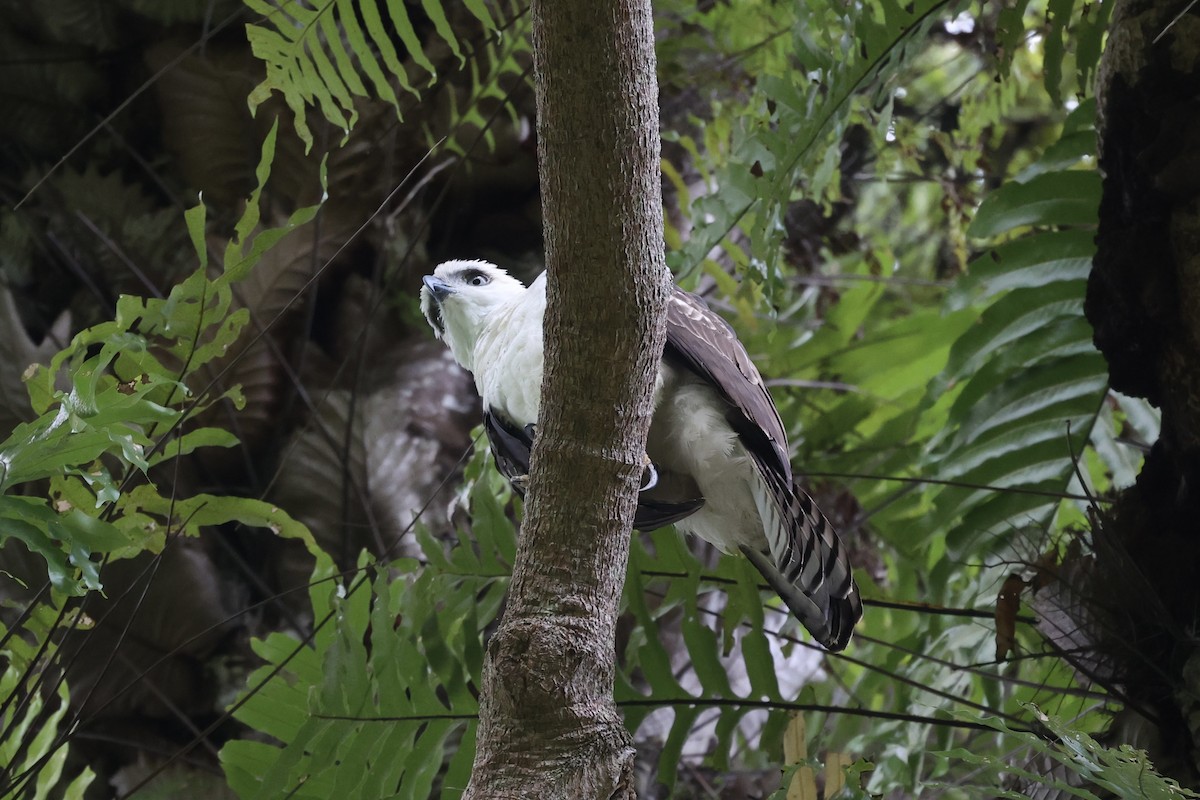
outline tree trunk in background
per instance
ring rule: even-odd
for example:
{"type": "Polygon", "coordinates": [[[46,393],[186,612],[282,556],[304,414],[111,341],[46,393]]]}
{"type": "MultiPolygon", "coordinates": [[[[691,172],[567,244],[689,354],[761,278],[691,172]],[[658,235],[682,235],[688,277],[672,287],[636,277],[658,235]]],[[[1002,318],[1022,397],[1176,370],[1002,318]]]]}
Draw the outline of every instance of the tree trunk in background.
{"type": "Polygon", "coordinates": [[[467,798],[631,798],[634,748],[612,699],[615,655],[614,635],[651,407],[651,388],[665,339],[664,314],[670,283],[663,252],[657,93],[650,0],[543,0],[532,5],[538,113],[538,143],[548,271],[548,309],[545,322],[546,365],[539,434],[532,455],[530,492],[504,619],[489,645],[484,672],[477,751],[467,798]]]}
{"type": "MultiPolygon", "coordinates": [[[[1095,341],[1108,360],[1112,386],[1118,391],[1146,398],[1162,409],[1162,429],[1138,480],[1098,522],[1095,538],[1095,567],[1085,586],[1099,651],[1110,665],[1112,682],[1123,686],[1131,706],[1142,710],[1140,747],[1148,747],[1159,769],[1194,787],[1200,777],[1195,760],[1200,730],[1200,661],[1195,634],[1200,603],[1200,101],[1200,7],[1166,0],[1122,0],[1116,5],[1099,76],[1100,165],[1105,175],[1096,255],[1085,310],[1095,330],[1095,341]]],[[[1128,741],[1133,729],[1117,724],[1113,733],[1128,741]]],[[[1127,710],[1123,723],[1130,723],[1135,715],[1127,710]]]]}

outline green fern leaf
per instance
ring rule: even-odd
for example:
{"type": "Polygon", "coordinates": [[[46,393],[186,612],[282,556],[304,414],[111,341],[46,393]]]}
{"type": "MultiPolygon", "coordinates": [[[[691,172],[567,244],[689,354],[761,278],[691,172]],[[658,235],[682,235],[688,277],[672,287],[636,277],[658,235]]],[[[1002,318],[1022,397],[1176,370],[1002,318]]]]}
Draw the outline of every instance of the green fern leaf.
{"type": "Polygon", "coordinates": [[[674,705],[672,708],[674,716],[669,734],[659,755],[659,779],[669,792],[674,786],[683,748],[690,737],[693,727],[700,712],[700,708],[693,705],[674,705]]]}
{"type": "MultiPolygon", "coordinates": [[[[477,708],[475,692],[482,663],[481,625],[489,625],[499,611],[504,583],[490,575],[463,575],[438,569],[468,563],[452,553],[451,557],[422,567],[412,560],[395,562],[368,581],[365,570],[341,584],[328,581],[334,570],[326,559],[313,575],[312,605],[319,621],[310,648],[293,637],[277,634],[255,644],[255,651],[270,664],[251,677],[249,696],[236,713],[239,719],[282,743],[269,749],[234,741],[221,751],[222,762],[230,783],[242,798],[308,798],[347,796],[362,798],[427,798],[445,766],[445,778],[465,782],[462,748],[470,741],[477,708]]],[[[453,549],[479,549],[478,543],[462,542],[453,549]]]]}
{"type": "MultiPolygon", "coordinates": [[[[437,70],[416,30],[403,0],[386,0],[386,21],[376,0],[322,0],[310,6],[291,0],[274,3],[263,0],[245,0],[246,5],[263,19],[246,27],[253,54],[266,64],[267,76],[248,96],[252,112],[277,91],[295,116],[294,125],[308,152],[314,141],[305,110],[314,105],[328,121],[347,133],[359,119],[354,98],[368,98],[372,92],[400,113],[399,101],[392,87],[393,81],[405,91],[417,97],[424,86],[437,78],[437,70]],[[417,81],[406,67],[391,37],[396,36],[415,67],[427,74],[427,80],[417,81]]],[[[421,8],[434,27],[434,31],[462,64],[468,59],[440,0],[422,0],[421,8]]],[[[467,4],[468,11],[489,32],[498,30],[496,21],[484,3],[476,0],[467,4]]],[[[489,80],[480,84],[485,91],[496,84],[489,80]]],[[[493,70],[503,62],[491,59],[493,70]]],[[[521,40],[519,33],[511,39],[521,40]]]]}
{"type": "MultiPolygon", "coordinates": [[[[358,5],[371,40],[375,42],[385,66],[406,91],[413,92],[406,73],[397,56],[395,49],[385,31],[377,4],[368,2],[358,5]]],[[[358,58],[363,71],[371,81],[375,91],[380,98],[394,106],[398,105],[398,100],[387,77],[374,58],[358,58]]],[[[353,0],[338,0],[339,15],[346,30],[347,40],[360,42],[366,38],[359,26],[353,0]]],[[[347,64],[342,66],[344,73],[353,73],[353,68],[347,64]]],[[[361,92],[367,93],[364,87],[361,92]]]]}
{"type": "MultiPolygon", "coordinates": [[[[628,609],[634,613],[640,626],[640,632],[627,649],[628,667],[637,666],[654,694],[669,697],[681,697],[683,691],[674,675],[669,655],[658,639],[655,619],[651,614],[645,600],[645,587],[639,572],[630,570],[626,581],[625,594],[628,609]]],[[[642,696],[631,688],[627,682],[619,695],[619,699],[630,699],[642,696]]]]}
{"type": "MultiPolygon", "coordinates": [[[[944,432],[931,442],[929,463],[939,478],[986,488],[949,487],[939,492],[933,524],[954,529],[946,544],[957,560],[978,549],[981,535],[1009,536],[1028,525],[1047,531],[1059,504],[1055,498],[1028,492],[1064,492],[1074,476],[1073,454],[1080,454],[1093,435],[1107,391],[1107,373],[1103,359],[1095,350],[1082,311],[1100,188],[1096,172],[1039,165],[1027,171],[1028,180],[1004,185],[985,200],[970,227],[970,235],[993,238],[1024,232],[1020,237],[985,251],[946,299],[948,308],[961,309],[980,300],[988,303],[978,323],[956,339],[944,372],[932,384],[931,397],[956,389],[944,432]]],[[[1057,166],[1078,159],[1074,131],[1068,125],[1066,149],[1051,148],[1046,158],[1057,166]]]]}
{"type": "Polygon", "coordinates": [[[395,27],[410,56],[414,62],[427,71],[431,78],[436,77],[436,68],[423,51],[423,47],[409,18],[403,0],[387,0],[387,7],[391,22],[395,27]]]}
{"type": "Polygon", "coordinates": [[[1010,183],[988,197],[981,206],[968,230],[968,235],[980,238],[991,238],[1025,225],[1094,225],[1098,215],[1100,178],[1095,170],[1069,170],[1043,173],[1024,183],[1010,183]]]}
{"type": "Polygon", "coordinates": [[[726,669],[718,657],[720,649],[715,632],[701,622],[694,595],[681,625],[685,646],[690,657],[691,665],[700,681],[705,696],[730,698],[735,696],[731,686],[726,669]]]}
{"type": "Polygon", "coordinates": [[[451,49],[455,56],[459,58],[460,63],[465,61],[464,57],[455,34],[447,18],[441,0],[421,0],[423,9],[435,26],[436,31],[451,49]]]}
{"type": "Polygon", "coordinates": [[[30,676],[39,673],[39,664],[50,663],[57,650],[54,639],[61,599],[60,595],[53,605],[35,605],[18,626],[11,629],[0,622],[0,659],[4,665],[0,675],[0,729],[6,733],[0,743],[0,763],[5,766],[0,781],[0,795],[7,797],[28,797],[39,800],[51,797],[81,798],[95,776],[89,767],[69,781],[63,779],[69,750],[59,737],[67,732],[59,727],[70,708],[67,683],[59,681],[51,691],[38,691],[30,676]]]}

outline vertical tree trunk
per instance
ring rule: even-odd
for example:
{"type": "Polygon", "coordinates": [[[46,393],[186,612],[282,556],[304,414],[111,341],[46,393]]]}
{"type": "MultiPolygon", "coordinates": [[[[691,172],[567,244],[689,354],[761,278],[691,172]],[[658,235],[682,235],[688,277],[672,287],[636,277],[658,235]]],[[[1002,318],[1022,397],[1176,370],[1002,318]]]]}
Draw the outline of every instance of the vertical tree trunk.
{"type": "Polygon", "coordinates": [[[548,308],[545,323],[546,365],[538,436],[532,455],[529,498],[504,619],[489,645],[484,672],[477,751],[467,798],[632,798],[633,745],[612,700],[615,624],[628,556],[629,541],[652,406],[652,385],[665,340],[664,314],[670,283],[663,253],[657,93],[650,0],[536,0],[532,5],[540,169],[548,267],[548,308]]]}
{"type": "Polygon", "coordinates": [[[1113,388],[1148,400],[1162,409],[1162,430],[1135,485],[1125,492],[1096,528],[1096,566],[1082,595],[1090,598],[1088,613],[1098,621],[1097,645],[1132,704],[1148,712],[1135,728],[1132,709],[1114,730],[1141,731],[1138,746],[1149,746],[1157,767],[1187,785],[1200,785],[1200,654],[1195,635],[1200,605],[1200,341],[1200,102],[1200,7],[1163,0],[1117,0],[1099,76],[1100,165],[1105,175],[1096,252],[1085,308],[1108,364],[1113,388]]]}

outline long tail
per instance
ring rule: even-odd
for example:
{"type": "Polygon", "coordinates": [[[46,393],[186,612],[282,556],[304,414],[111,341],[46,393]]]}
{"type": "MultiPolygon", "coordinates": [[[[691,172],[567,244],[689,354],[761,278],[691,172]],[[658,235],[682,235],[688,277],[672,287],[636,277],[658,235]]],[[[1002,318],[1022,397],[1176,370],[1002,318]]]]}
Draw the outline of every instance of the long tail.
{"type": "Polygon", "coordinates": [[[836,532],[807,493],[794,483],[790,487],[772,486],[771,496],[756,497],[764,525],[768,548],[758,549],[743,545],[741,550],[777,593],[796,617],[824,647],[831,651],[841,651],[848,644],[855,626],[862,616],[862,602],[852,574],[852,568],[836,532]]]}

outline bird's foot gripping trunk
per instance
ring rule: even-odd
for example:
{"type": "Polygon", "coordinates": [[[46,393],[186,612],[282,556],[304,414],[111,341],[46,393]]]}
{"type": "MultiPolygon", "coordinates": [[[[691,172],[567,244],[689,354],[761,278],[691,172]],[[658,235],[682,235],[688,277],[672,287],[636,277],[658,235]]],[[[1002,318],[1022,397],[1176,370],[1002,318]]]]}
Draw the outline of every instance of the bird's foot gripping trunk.
{"type": "MultiPolygon", "coordinates": [[[[523,498],[527,489],[530,455],[533,439],[536,434],[536,426],[531,424],[522,429],[509,423],[493,413],[484,411],[484,425],[498,469],[510,482],[517,493],[523,498]]],[[[634,523],[634,529],[648,531],[667,526],[691,515],[704,505],[704,497],[661,497],[648,494],[659,485],[659,471],[647,456],[634,523]]]]}

